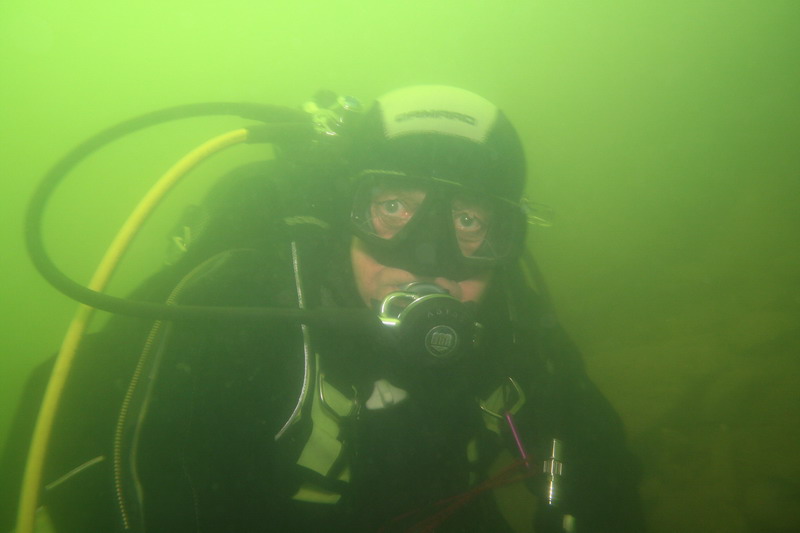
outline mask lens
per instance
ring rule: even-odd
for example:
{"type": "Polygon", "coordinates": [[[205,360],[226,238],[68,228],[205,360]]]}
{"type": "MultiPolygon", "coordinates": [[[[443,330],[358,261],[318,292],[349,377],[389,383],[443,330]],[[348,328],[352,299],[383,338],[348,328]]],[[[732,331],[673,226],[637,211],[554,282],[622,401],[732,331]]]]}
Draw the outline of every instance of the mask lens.
{"type": "Polygon", "coordinates": [[[494,209],[486,202],[482,202],[475,198],[455,197],[451,203],[451,208],[453,228],[459,247],[463,256],[468,257],[476,256],[484,246],[488,232],[494,220],[494,209]]]}
{"type": "Polygon", "coordinates": [[[384,240],[390,240],[403,230],[419,212],[422,205],[428,194],[427,188],[413,180],[384,177],[368,177],[361,182],[355,198],[352,219],[355,225],[366,234],[384,240]]]}
{"type": "Polygon", "coordinates": [[[498,198],[461,195],[456,195],[452,201],[453,227],[460,251],[464,257],[485,260],[503,260],[513,253],[515,244],[522,239],[524,232],[524,221],[519,207],[498,198]]]}
{"type": "Polygon", "coordinates": [[[373,189],[370,205],[370,219],[372,228],[375,234],[381,238],[390,239],[403,229],[419,210],[420,206],[425,198],[426,192],[420,189],[404,187],[383,186],[373,189]]]}

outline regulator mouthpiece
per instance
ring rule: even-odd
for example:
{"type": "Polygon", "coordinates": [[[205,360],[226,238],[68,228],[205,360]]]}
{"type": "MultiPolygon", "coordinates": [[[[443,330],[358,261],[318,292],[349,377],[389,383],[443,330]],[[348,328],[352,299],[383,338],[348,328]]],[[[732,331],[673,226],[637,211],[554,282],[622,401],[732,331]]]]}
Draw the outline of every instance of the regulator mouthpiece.
{"type": "Polygon", "coordinates": [[[445,366],[456,362],[475,349],[478,343],[482,326],[476,322],[470,305],[464,303],[453,297],[444,289],[432,283],[414,282],[405,286],[400,290],[388,294],[380,304],[379,317],[398,349],[399,356],[405,363],[426,367],[445,366]]]}

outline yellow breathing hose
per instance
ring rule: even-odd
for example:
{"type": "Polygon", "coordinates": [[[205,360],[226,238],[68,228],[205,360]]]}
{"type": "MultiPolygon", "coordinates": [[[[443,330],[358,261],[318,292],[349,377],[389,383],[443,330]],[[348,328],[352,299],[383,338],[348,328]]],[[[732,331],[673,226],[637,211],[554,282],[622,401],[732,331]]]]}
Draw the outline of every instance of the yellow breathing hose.
{"type": "MultiPolygon", "coordinates": [[[[82,303],[73,318],[56,359],[39,411],[25,468],[18,511],[16,533],[34,533],[35,517],[44,464],[55,414],[80,342],[87,328],[94,309],[82,303]]],[[[228,147],[247,141],[249,132],[243,128],[217,136],[191,151],[168,170],[148,192],[135,208],[115,237],[94,274],[88,286],[92,290],[99,292],[104,290],[121,259],[141,227],[167,193],[189,172],[210,156],[228,147]]]]}

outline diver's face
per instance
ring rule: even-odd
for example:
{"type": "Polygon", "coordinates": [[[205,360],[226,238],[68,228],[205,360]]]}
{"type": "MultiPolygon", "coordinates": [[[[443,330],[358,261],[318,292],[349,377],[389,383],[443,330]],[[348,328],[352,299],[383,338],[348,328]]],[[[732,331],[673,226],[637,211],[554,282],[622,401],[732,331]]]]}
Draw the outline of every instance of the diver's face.
{"type": "MultiPolygon", "coordinates": [[[[419,281],[432,282],[447,290],[451,296],[463,302],[479,301],[485,290],[491,274],[489,270],[468,279],[456,281],[443,277],[421,276],[413,272],[382,264],[370,253],[367,244],[355,236],[351,245],[351,259],[356,282],[362,300],[370,306],[408,283],[419,281]]],[[[408,183],[397,182],[379,184],[371,189],[366,212],[372,235],[382,239],[390,239],[402,231],[417,214],[426,198],[427,190],[408,183]]],[[[470,257],[483,244],[493,214],[475,197],[460,193],[449,199],[449,215],[438,222],[452,224],[452,233],[462,254],[470,257]]]]}
{"type": "Polygon", "coordinates": [[[356,283],[361,298],[369,306],[374,306],[374,301],[380,301],[392,292],[411,282],[420,281],[432,282],[447,290],[451,296],[463,302],[479,302],[487,286],[492,272],[488,270],[474,277],[459,281],[455,281],[440,277],[431,277],[419,276],[404,270],[387,266],[380,263],[369,253],[363,241],[354,236],[351,246],[351,260],[356,283]]]}

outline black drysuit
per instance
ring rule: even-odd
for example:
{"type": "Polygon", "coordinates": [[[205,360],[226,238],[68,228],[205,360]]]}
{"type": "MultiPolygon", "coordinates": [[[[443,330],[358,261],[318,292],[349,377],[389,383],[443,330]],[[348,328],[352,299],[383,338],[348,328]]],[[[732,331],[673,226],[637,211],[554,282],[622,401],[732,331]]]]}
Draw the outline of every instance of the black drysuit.
{"type": "MultiPolygon", "coordinates": [[[[564,442],[562,500],[552,515],[573,514],[578,532],[637,532],[643,529],[638,497],[636,463],[627,450],[618,416],[585,375],[579,356],[540,297],[526,286],[516,266],[497,271],[477,314],[484,328],[480,350],[449,368],[409,368],[396,361],[390,341],[371,325],[327,323],[306,329],[287,321],[241,318],[158,322],[120,317],[84,341],[59,410],[46,465],[42,498],[58,532],[98,531],[209,532],[407,531],[439,515],[447,498],[472,491],[490,478],[489,469],[502,449],[518,454],[507,423],[483,412],[480,403],[500,391],[499,415],[519,401],[511,382],[518,384],[526,399],[513,416],[534,469],[539,470],[554,437],[564,442]],[[404,401],[375,410],[364,406],[381,379],[408,393],[404,401]],[[334,395],[347,408],[331,413],[334,395]]],[[[318,225],[316,217],[337,227],[341,221],[326,208],[324,194],[310,199],[274,176],[272,165],[254,165],[234,174],[214,191],[206,216],[195,217],[194,227],[201,235],[184,258],[143,284],[134,298],[183,304],[297,308],[298,296],[292,242],[299,257],[306,307],[361,307],[349,268],[349,236],[318,225]]],[[[1,532],[11,528],[22,462],[49,365],[42,366],[32,378],[3,457],[1,532]]],[[[508,530],[489,490],[456,505],[435,531],[492,532],[508,530]]],[[[542,492],[542,475],[524,480],[535,492],[542,492]]],[[[542,524],[549,515],[540,499],[537,513],[542,524]]]]}

